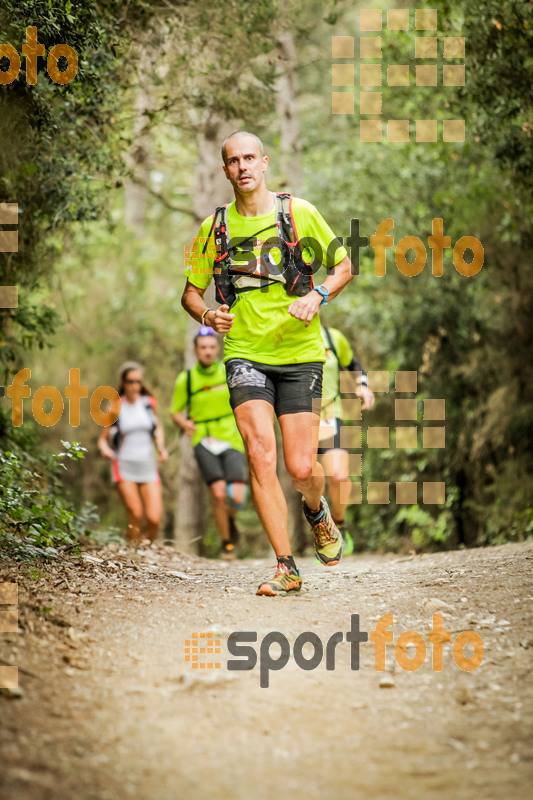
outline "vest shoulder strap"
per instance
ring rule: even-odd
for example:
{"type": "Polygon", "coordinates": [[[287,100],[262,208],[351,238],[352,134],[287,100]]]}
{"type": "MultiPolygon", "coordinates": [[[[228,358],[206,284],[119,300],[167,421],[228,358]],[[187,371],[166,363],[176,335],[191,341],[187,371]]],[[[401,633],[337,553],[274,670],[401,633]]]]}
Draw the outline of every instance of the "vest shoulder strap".
{"type": "Polygon", "coordinates": [[[216,251],[214,259],[215,262],[224,261],[228,255],[228,247],[229,235],[227,217],[227,203],[223,206],[217,207],[215,211],[214,218],[215,245],[216,251]]]}
{"type": "Polygon", "coordinates": [[[339,360],[338,354],[332,338],[330,330],[326,326],[322,326],[326,335],[326,338],[328,343],[328,347],[334,355],[338,363],[339,360]]]}
{"type": "Polygon", "coordinates": [[[282,221],[284,229],[288,237],[288,241],[291,243],[295,243],[298,241],[298,237],[292,213],[292,195],[289,193],[279,192],[275,194],[276,203],[277,219],[282,221]]]}
{"type": "Polygon", "coordinates": [[[152,426],[151,434],[154,438],[156,427],[156,418],[154,409],[155,405],[155,399],[151,395],[143,396],[143,403],[146,410],[150,419],[152,426]]]}
{"type": "Polygon", "coordinates": [[[225,257],[227,248],[226,246],[221,246],[226,244],[227,238],[227,203],[223,206],[217,207],[213,215],[213,220],[202,250],[202,254],[204,256],[209,245],[209,241],[214,229],[215,235],[215,247],[220,255],[217,259],[217,253],[215,253],[214,261],[220,261],[225,257]],[[224,242],[216,240],[224,239],[224,242]]]}

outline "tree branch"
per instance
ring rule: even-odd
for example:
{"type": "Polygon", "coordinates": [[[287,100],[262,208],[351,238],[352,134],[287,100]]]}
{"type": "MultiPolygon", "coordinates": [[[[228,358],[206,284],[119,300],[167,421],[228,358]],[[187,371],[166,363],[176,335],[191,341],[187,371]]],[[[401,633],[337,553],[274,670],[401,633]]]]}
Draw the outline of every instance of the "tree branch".
{"type": "Polygon", "coordinates": [[[158,199],[163,205],[171,210],[179,212],[190,216],[194,218],[195,216],[194,212],[191,208],[171,203],[164,195],[158,192],[152,188],[139,181],[134,180],[134,182],[143,187],[152,195],[158,199]]]}

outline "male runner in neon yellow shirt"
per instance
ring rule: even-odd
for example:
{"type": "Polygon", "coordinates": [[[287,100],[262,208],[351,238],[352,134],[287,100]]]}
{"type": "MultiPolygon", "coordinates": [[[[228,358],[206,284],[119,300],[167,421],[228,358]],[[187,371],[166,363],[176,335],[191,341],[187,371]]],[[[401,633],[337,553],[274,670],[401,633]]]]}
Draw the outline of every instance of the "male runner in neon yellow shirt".
{"type": "Polygon", "coordinates": [[[234,558],[234,547],[238,539],[238,531],[235,521],[236,512],[245,506],[247,482],[243,441],[238,431],[230,404],[224,364],[218,360],[218,341],[214,330],[203,325],[194,340],[197,364],[189,370],[182,371],[176,379],[170,411],[174,423],[180,427],[186,435],[191,436],[194,453],[202,475],[210,490],[215,524],[222,540],[222,559],[234,558]]]}
{"type": "MultiPolygon", "coordinates": [[[[300,590],[302,582],[291,551],[287,527],[287,505],[276,474],[276,444],[274,432],[274,412],[278,418],[282,436],[285,463],[296,490],[302,492],[304,512],[314,532],[316,557],[328,567],[338,564],[342,555],[342,537],[334,523],[323,495],[325,474],[316,459],[319,415],[313,412],[313,399],[320,405],[323,363],[326,356],[317,312],[321,303],[334,298],[352,278],[352,267],[344,248],[334,241],[334,234],[316,209],[304,200],[293,198],[291,211],[292,227],[300,241],[309,236],[317,244],[321,262],[329,272],[321,285],[296,296],[289,295],[287,290],[292,290],[292,262],[282,260],[281,247],[288,248],[286,237],[264,257],[263,242],[275,238],[282,224],[276,197],[266,188],[265,175],[268,165],[261,141],[253,134],[238,131],[226,139],[222,147],[223,169],[234,190],[235,200],[228,208],[224,225],[215,227],[217,216],[207,218],[200,227],[181,303],[192,317],[224,334],[224,356],[231,403],[239,430],[243,438],[250,472],[250,481],[255,508],[277,557],[278,565],[274,579],[261,584],[257,593],[272,596],[300,590]],[[229,253],[210,252],[209,245],[222,242],[225,228],[229,228],[232,255],[237,249],[236,239],[246,240],[254,271],[239,277],[240,271],[232,271],[233,287],[238,293],[231,307],[225,302],[217,309],[207,308],[203,296],[214,274],[218,294],[224,274],[221,266],[229,253]],[[206,240],[207,251],[198,244],[206,240]],[[258,280],[257,275],[266,275],[267,280],[258,280]],[[290,286],[285,276],[291,274],[290,286]]],[[[314,252],[302,242],[302,256],[307,263],[313,260],[314,252]]]]}
{"type": "Polygon", "coordinates": [[[361,410],[372,409],[374,402],[374,395],[369,388],[366,374],[356,358],[346,337],[340,330],[322,324],[321,329],[322,336],[326,349],[326,359],[323,376],[323,397],[319,435],[318,456],[327,476],[327,487],[332,516],[343,537],[345,545],[344,555],[350,555],[354,548],[354,543],[344,521],[349,493],[346,489],[350,482],[348,452],[342,445],[341,430],[343,426],[341,402],[341,392],[340,377],[341,371],[347,371],[353,374],[355,394],[362,400],[361,410]]]}

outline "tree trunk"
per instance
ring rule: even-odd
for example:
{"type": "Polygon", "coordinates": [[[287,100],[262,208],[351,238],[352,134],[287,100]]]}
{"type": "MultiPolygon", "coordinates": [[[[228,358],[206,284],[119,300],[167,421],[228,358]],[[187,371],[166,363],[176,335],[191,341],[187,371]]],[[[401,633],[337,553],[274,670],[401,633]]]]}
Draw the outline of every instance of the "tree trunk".
{"type": "Polygon", "coordinates": [[[292,33],[288,30],[278,30],[276,39],[277,67],[278,77],[276,83],[276,106],[280,129],[282,186],[295,195],[299,195],[302,188],[302,174],[300,158],[300,138],[298,114],[298,108],[297,58],[296,49],[292,33]]]}
{"type": "Polygon", "coordinates": [[[146,48],[142,48],[138,61],[139,67],[137,72],[138,84],[135,102],[135,115],[132,146],[128,159],[128,166],[131,172],[131,177],[125,180],[125,224],[132,231],[137,239],[143,237],[147,203],[148,190],[150,183],[150,160],[152,133],[148,114],[153,106],[153,90],[150,77],[149,60],[146,48]]]}
{"type": "MultiPolygon", "coordinates": [[[[192,236],[196,236],[199,225],[216,207],[232,199],[231,187],[226,179],[221,166],[220,146],[223,140],[235,127],[227,121],[212,116],[209,123],[202,128],[198,135],[198,159],[196,171],[193,205],[194,218],[192,236]]],[[[181,551],[187,553],[198,553],[199,543],[206,531],[207,514],[210,504],[208,491],[203,482],[193,452],[190,438],[183,435],[181,443],[181,458],[177,481],[175,524],[175,545],[181,551]]],[[[198,324],[189,316],[185,357],[185,368],[190,368],[195,362],[193,339],[198,330],[198,324]]],[[[205,296],[206,303],[211,307],[215,306],[213,284],[208,289],[205,296]]]]}

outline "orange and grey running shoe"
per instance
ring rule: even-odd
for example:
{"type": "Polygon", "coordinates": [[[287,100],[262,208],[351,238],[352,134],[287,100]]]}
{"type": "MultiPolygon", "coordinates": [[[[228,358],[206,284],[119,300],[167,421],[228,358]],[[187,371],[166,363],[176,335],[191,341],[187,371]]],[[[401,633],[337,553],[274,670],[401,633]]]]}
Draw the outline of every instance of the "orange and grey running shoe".
{"type": "Polygon", "coordinates": [[[339,563],[343,553],[343,541],[341,533],[335,524],[332,517],[326,500],[322,496],[320,508],[317,512],[312,512],[303,499],[303,508],[306,518],[310,524],[314,535],[314,551],[317,558],[321,563],[327,566],[334,566],[339,563]]]}
{"type": "Polygon", "coordinates": [[[273,579],[260,585],[256,593],[257,595],[274,596],[285,596],[287,593],[300,591],[302,585],[302,581],[299,570],[292,567],[280,561],[277,565],[276,573],[273,579]]]}

